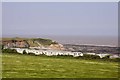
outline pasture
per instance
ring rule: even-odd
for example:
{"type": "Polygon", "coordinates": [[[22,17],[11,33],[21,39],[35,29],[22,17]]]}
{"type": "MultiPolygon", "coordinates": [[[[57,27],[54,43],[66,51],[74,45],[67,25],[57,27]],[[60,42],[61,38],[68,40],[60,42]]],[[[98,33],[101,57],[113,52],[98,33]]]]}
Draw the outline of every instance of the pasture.
{"type": "Polygon", "coordinates": [[[41,56],[27,55],[23,54],[25,55],[14,53],[15,54],[7,53],[3,53],[2,56],[2,66],[3,70],[2,77],[5,78],[117,78],[118,76],[118,63],[116,62],[103,61],[87,60],[78,59],[66,57],[53,57],[41,56]]]}

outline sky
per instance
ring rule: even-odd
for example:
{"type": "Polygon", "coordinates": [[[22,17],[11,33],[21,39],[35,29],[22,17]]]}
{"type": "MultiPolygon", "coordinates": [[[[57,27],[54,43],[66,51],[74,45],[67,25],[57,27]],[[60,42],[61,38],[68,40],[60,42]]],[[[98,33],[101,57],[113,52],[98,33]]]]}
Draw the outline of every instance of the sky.
{"type": "Polygon", "coordinates": [[[119,2],[119,0],[0,0],[3,2],[119,2]]]}
{"type": "Polygon", "coordinates": [[[9,35],[14,36],[26,35],[27,36],[34,35],[38,36],[43,35],[62,36],[117,36],[118,32],[118,24],[117,20],[118,16],[118,8],[117,3],[113,2],[5,2],[3,3],[2,4],[2,20],[3,25],[2,29],[3,33],[3,36],[9,35]]]}

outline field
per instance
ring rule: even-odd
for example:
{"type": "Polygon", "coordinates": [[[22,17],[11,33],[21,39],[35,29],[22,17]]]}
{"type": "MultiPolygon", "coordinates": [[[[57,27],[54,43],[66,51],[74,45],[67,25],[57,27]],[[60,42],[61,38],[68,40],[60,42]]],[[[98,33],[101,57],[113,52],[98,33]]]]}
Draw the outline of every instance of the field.
{"type": "Polygon", "coordinates": [[[3,53],[2,58],[2,62],[3,72],[2,77],[5,78],[117,78],[118,76],[118,63],[114,62],[91,60],[85,60],[72,58],[66,57],[55,57],[39,56],[25,55],[19,54],[3,53]]]}

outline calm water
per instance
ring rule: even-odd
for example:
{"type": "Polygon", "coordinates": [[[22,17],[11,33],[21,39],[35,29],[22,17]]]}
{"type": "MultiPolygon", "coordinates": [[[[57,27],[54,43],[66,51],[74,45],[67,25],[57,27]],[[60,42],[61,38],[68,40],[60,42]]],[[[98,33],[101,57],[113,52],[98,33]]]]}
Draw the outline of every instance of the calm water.
{"type": "Polygon", "coordinates": [[[77,45],[81,44],[94,45],[101,45],[114,46],[118,46],[118,37],[111,37],[105,36],[107,37],[99,36],[38,36],[44,38],[49,38],[63,44],[77,44],[77,45]]]}
{"type": "Polygon", "coordinates": [[[50,37],[53,39],[61,43],[66,44],[88,44],[92,45],[90,44],[95,45],[105,45],[114,46],[118,46],[118,38],[116,37],[90,37],[76,36],[70,36],[72,37],[68,36],[60,36],[58,37],[50,37]]]}

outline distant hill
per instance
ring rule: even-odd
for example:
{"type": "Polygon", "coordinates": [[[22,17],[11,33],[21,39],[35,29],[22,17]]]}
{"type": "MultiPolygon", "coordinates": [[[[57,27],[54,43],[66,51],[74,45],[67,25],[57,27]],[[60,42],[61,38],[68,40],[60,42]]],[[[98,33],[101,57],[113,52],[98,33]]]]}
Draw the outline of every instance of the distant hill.
{"type": "Polygon", "coordinates": [[[19,47],[23,48],[28,47],[39,47],[44,48],[42,47],[46,48],[57,49],[63,50],[64,48],[62,45],[57,42],[50,39],[36,38],[22,38],[16,37],[14,38],[2,38],[2,43],[5,47],[9,48],[7,47],[19,47]]]}

